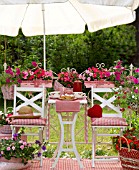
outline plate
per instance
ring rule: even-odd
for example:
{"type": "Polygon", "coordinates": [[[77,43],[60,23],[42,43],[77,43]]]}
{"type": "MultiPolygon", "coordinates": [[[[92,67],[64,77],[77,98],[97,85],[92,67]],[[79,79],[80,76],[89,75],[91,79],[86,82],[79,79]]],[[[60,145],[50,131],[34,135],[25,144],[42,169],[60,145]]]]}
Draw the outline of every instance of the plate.
{"type": "Polygon", "coordinates": [[[58,98],[60,100],[69,101],[73,101],[78,99],[76,98],[70,99],[58,98]]]}

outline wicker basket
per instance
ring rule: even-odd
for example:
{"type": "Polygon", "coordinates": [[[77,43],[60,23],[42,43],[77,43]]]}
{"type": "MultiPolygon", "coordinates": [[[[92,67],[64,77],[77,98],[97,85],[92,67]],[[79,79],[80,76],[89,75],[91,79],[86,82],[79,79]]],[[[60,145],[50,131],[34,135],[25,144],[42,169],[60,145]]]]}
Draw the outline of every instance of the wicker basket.
{"type": "MultiPolygon", "coordinates": [[[[123,167],[123,170],[139,170],[139,151],[132,149],[131,150],[129,145],[127,141],[127,143],[128,148],[122,147],[120,148],[119,153],[120,158],[122,167],[123,167]]],[[[126,141],[128,140],[124,137],[123,137],[126,141]]]]}

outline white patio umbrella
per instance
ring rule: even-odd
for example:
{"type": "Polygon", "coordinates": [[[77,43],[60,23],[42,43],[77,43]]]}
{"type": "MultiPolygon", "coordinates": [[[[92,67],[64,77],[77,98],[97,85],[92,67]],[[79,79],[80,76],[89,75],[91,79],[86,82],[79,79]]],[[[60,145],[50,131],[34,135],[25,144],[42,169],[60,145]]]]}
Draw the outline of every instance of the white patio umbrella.
{"type": "MultiPolygon", "coordinates": [[[[87,25],[89,31],[92,32],[105,28],[123,24],[127,24],[133,22],[135,19],[135,12],[131,8],[112,6],[105,6],[79,3],[78,0],[68,0],[67,2],[63,2],[67,0],[0,0],[0,35],[16,36],[20,28],[21,28],[24,35],[27,36],[44,35],[44,69],[46,69],[46,63],[45,65],[46,59],[45,48],[45,35],[64,34],[72,34],[83,33],[85,29],[85,25],[87,25]],[[57,3],[61,1],[63,3],[57,3]]],[[[87,2],[89,0],[83,0],[87,2]]],[[[95,3],[98,1],[94,2],[95,3]]]]}
{"type": "Polygon", "coordinates": [[[139,5],[139,0],[79,0],[79,2],[84,3],[88,3],[98,5],[114,6],[119,6],[128,7],[132,9],[133,10],[135,10],[139,5]]]}

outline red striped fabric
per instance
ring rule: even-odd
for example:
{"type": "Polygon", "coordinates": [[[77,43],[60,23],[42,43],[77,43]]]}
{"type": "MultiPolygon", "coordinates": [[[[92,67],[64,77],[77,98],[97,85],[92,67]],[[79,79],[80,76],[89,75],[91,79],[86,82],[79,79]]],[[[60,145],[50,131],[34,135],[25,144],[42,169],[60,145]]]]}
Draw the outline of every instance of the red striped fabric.
{"type": "Polygon", "coordinates": [[[16,119],[12,120],[11,124],[14,125],[41,125],[45,126],[46,124],[46,119],[42,118],[38,118],[40,119],[16,119]]]}
{"type": "Polygon", "coordinates": [[[103,117],[99,118],[91,118],[91,125],[94,126],[128,126],[128,125],[125,119],[123,118],[116,117],[118,118],[114,117],[103,117]]]}

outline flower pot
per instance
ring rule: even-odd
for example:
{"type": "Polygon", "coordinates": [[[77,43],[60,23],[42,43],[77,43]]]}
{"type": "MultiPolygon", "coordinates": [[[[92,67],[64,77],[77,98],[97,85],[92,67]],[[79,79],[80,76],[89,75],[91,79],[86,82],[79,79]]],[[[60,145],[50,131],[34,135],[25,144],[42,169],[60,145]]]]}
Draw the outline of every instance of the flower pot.
{"type": "Polygon", "coordinates": [[[4,134],[12,134],[12,131],[10,125],[3,125],[0,130],[1,133],[4,134]]]}
{"type": "Polygon", "coordinates": [[[16,170],[20,170],[29,168],[31,165],[31,163],[27,163],[26,165],[23,164],[21,159],[19,158],[12,157],[10,160],[8,160],[3,157],[1,157],[0,160],[0,170],[14,170],[12,169],[16,170]]]}
{"type": "Polygon", "coordinates": [[[1,88],[3,94],[3,98],[7,100],[13,100],[14,98],[14,85],[8,86],[10,85],[3,85],[1,88]]]}
{"type": "Polygon", "coordinates": [[[128,148],[126,148],[122,147],[119,151],[120,161],[121,159],[121,164],[123,168],[123,170],[138,170],[139,168],[139,151],[132,149],[131,148],[129,152],[128,148]]]}

